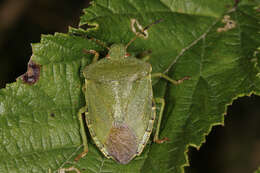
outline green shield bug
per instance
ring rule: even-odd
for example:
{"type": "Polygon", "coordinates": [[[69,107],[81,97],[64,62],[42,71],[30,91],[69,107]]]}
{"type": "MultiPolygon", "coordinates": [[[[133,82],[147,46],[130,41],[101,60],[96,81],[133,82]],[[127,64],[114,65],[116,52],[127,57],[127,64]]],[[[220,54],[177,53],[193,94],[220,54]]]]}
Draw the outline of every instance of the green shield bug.
{"type": "Polygon", "coordinates": [[[99,53],[93,50],[85,51],[95,55],[92,63],[85,68],[83,72],[85,79],[85,83],[83,90],[85,94],[86,106],[80,109],[78,116],[80,121],[80,127],[84,148],[84,152],[78,156],[75,161],[86,155],[88,151],[87,139],[84,127],[84,122],[82,114],[85,114],[86,123],[92,138],[99,149],[107,158],[111,158],[122,164],[127,164],[136,156],[141,154],[149,139],[153,129],[156,113],[155,102],[159,102],[161,107],[157,125],[153,141],[157,143],[163,143],[167,138],[159,140],[159,130],[165,104],[163,98],[153,98],[152,83],[152,78],[157,77],[163,78],[174,84],[178,84],[189,77],[184,77],[183,79],[176,81],[161,73],[152,74],[152,65],[145,61],[129,55],[126,50],[129,45],[138,37],[147,35],[147,29],[152,25],[161,21],[161,19],[143,28],[139,24],[135,19],[132,19],[132,27],[135,22],[141,32],[131,29],[137,34],[126,46],[121,44],[114,44],[108,49],[110,53],[104,58],[98,61],[99,53]]]}

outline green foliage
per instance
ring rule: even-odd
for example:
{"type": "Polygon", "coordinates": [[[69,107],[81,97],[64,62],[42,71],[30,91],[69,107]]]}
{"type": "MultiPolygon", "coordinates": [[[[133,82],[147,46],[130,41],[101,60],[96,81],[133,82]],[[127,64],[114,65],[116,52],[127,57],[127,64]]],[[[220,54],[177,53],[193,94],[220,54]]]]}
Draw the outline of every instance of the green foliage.
{"type": "Polygon", "coordinates": [[[33,172],[37,173],[57,170],[61,167],[68,167],[72,165],[87,173],[106,172],[120,173],[149,172],[169,172],[180,173],[187,164],[186,154],[188,146],[198,147],[205,141],[205,137],[209,132],[213,125],[222,124],[227,105],[231,104],[234,99],[241,96],[260,93],[259,66],[259,54],[257,48],[260,44],[259,30],[260,24],[259,7],[256,1],[242,1],[237,4],[232,0],[204,0],[198,1],[184,0],[127,0],[123,1],[117,0],[110,1],[96,0],[85,12],[81,19],[81,26],[87,24],[97,26],[87,31],[80,29],[71,29],[68,34],[59,34],[43,36],[40,44],[33,44],[33,53],[31,61],[41,65],[39,80],[34,84],[25,84],[21,77],[14,83],[10,84],[4,89],[0,90],[0,172],[33,172]],[[78,109],[84,105],[84,97],[81,89],[83,82],[82,69],[91,62],[92,55],[87,55],[82,52],[83,49],[95,49],[105,56],[106,50],[98,45],[93,41],[86,39],[86,35],[99,39],[109,45],[113,43],[120,43],[127,44],[134,35],[131,29],[130,19],[138,19],[140,25],[145,26],[159,19],[164,19],[161,23],[155,25],[148,30],[148,39],[137,39],[127,50],[132,54],[137,54],[147,50],[152,50],[150,62],[153,67],[153,72],[163,72],[175,79],[180,79],[188,75],[192,79],[180,85],[174,86],[162,80],[154,82],[154,95],[166,98],[166,104],[160,136],[169,138],[170,142],[162,144],[151,144],[146,147],[142,155],[127,165],[120,165],[111,160],[106,159],[90,140],[89,149],[89,154],[77,163],[70,163],[82,150],[77,115],[78,109]],[[229,29],[222,21],[225,15],[229,16],[229,23],[235,24],[229,29]]]}

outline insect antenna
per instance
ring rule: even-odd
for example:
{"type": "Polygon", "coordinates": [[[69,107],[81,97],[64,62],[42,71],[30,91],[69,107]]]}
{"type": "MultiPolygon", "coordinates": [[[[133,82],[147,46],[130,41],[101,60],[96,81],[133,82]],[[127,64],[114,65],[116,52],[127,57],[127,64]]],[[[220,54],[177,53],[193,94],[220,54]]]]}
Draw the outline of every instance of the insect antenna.
{"type": "Polygon", "coordinates": [[[105,43],[100,40],[97,39],[81,33],[71,32],[73,33],[68,33],[71,34],[73,36],[78,36],[83,38],[86,39],[93,41],[97,44],[107,49],[108,50],[110,50],[109,47],[107,47],[105,43]]]}
{"type": "MultiPolygon", "coordinates": [[[[160,20],[157,20],[152,23],[151,23],[145,27],[141,29],[141,32],[137,32],[136,36],[130,40],[128,44],[126,45],[126,49],[127,49],[129,45],[133,43],[139,36],[140,38],[140,35],[142,35],[146,36],[146,32],[144,32],[150,28],[150,27],[163,21],[163,19],[158,19],[160,20]]],[[[134,22],[137,22],[135,19],[134,22]]],[[[139,28],[140,30],[140,26],[138,26],[139,28]]],[[[137,25],[139,25],[138,22],[137,25]]]]}
{"type": "Polygon", "coordinates": [[[163,19],[159,19],[150,24],[145,27],[144,27],[143,31],[144,31],[148,29],[153,25],[157,24],[163,21],[163,19]]]}
{"type": "Polygon", "coordinates": [[[107,49],[108,50],[110,50],[109,47],[106,46],[105,43],[100,40],[97,39],[92,37],[87,36],[87,38],[95,42],[99,45],[107,49]]]}

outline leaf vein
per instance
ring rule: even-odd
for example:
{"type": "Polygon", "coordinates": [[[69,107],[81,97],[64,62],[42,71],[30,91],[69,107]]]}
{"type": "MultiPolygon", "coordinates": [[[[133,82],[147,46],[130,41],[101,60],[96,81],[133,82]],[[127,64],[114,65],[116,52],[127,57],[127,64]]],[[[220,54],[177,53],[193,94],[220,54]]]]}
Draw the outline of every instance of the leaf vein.
{"type": "Polygon", "coordinates": [[[214,21],[205,32],[190,44],[181,50],[179,54],[177,56],[170,64],[164,72],[163,72],[164,74],[169,72],[172,67],[179,59],[184,53],[195,45],[202,39],[204,39],[211,30],[216,24],[219,20],[219,19],[215,21],[214,21]]]}

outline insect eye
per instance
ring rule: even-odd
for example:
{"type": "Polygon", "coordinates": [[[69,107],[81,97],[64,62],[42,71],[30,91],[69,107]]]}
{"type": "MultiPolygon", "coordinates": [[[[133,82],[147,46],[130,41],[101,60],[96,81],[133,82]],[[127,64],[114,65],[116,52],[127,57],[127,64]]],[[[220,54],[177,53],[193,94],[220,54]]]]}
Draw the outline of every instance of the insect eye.
{"type": "Polygon", "coordinates": [[[110,58],[110,55],[108,54],[104,57],[106,58],[110,58]]]}
{"type": "Polygon", "coordinates": [[[130,55],[131,54],[127,53],[126,52],[125,57],[129,57],[130,55]]]}

